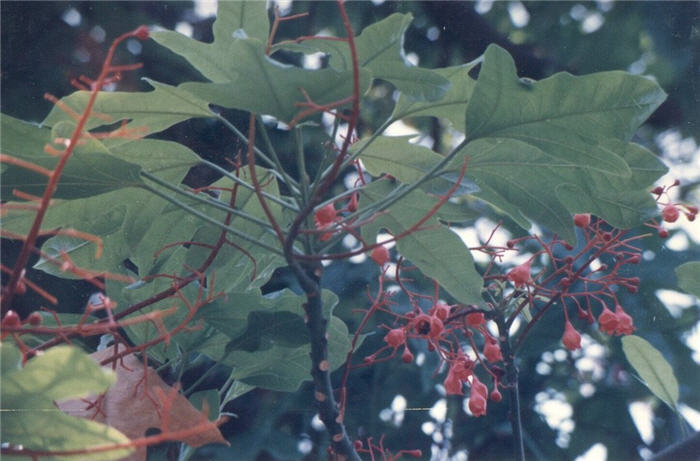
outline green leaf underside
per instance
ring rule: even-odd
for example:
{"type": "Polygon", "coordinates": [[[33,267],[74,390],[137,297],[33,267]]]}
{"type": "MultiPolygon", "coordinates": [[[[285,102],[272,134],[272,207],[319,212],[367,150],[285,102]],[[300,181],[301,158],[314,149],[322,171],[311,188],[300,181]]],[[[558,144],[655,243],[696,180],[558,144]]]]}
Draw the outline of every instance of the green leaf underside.
{"type": "Polygon", "coordinates": [[[622,345],[625,356],[651,392],[673,409],[677,410],[679,391],[678,383],[671,366],[664,358],[659,351],[643,338],[633,335],[622,337],[622,345]]]}
{"type": "MultiPolygon", "coordinates": [[[[164,200],[140,188],[126,187],[121,189],[85,198],[70,200],[57,200],[48,209],[42,224],[42,229],[71,228],[99,236],[103,240],[104,250],[101,257],[97,258],[95,244],[78,238],[63,236],[52,237],[44,243],[43,250],[54,258],[63,249],[77,266],[97,271],[122,272],[122,261],[129,258],[143,271],[148,272],[155,252],[167,243],[190,238],[201,222],[186,212],[169,204],[164,200]]],[[[113,147],[114,154],[170,182],[177,184],[196,161],[196,155],[186,147],[175,142],[151,139],[144,139],[113,147]]],[[[10,231],[21,233],[27,232],[34,218],[34,212],[14,210],[3,219],[3,227],[10,231]]],[[[35,267],[57,276],[72,278],[72,274],[60,272],[59,266],[42,258],[35,267]]]]}
{"type": "Polygon", "coordinates": [[[466,125],[466,111],[467,105],[476,84],[476,80],[472,79],[468,73],[477,63],[471,63],[462,65],[431,70],[445,78],[450,82],[450,88],[442,98],[434,101],[419,101],[404,95],[400,95],[391,117],[394,120],[412,117],[432,116],[448,120],[456,131],[463,132],[466,125]]]}
{"type": "MultiPolygon", "coordinates": [[[[369,173],[376,177],[383,173],[387,173],[404,183],[411,183],[419,180],[437,163],[442,160],[442,156],[425,147],[407,142],[413,136],[388,137],[382,136],[375,139],[369,146],[365,148],[366,140],[355,143],[351,148],[351,152],[364,148],[360,157],[369,173]]],[[[459,176],[451,172],[426,182],[420,187],[428,192],[444,194],[452,187],[459,176]]],[[[476,188],[474,183],[463,178],[459,186],[453,194],[457,196],[475,192],[476,188]]]]}
{"type": "MultiPolygon", "coordinates": [[[[191,118],[209,118],[214,116],[207,102],[179,88],[144,78],[155,90],[148,92],[102,92],[98,94],[93,111],[103,116],[89,118],[86,128],[89,130],[106,125],[114,126],[114,124],[123,120],[128,120],[127,129],[136,130],[139,136],[144,136],[162,131],[178,123],[191,118]]],[[[61,99],[62,103],[77,113],[81,113],[86,105],[90,95],[89,92],[79,91],[61,99]]],[[[51,127],[63,121],[73,119],[56,105],[41,125],[51,127]]],[[[133,141],[127,137],[106,138],[105,144],[111,147],[133,141]]]]}
{"type": "MultiPolygon", "coordinates": [[[[30,450],[53,451],[80,450],[98,446],[129,443],[129,439],[115,429],[99,423],[67,415],[56,408],[52,401],[83,397],[104,392],[115,380],[114,374],[103,369],[93,362],[87,354],[72,346],[57,346],[28,361],[24,368],[3,373],[2,398],[2,442],[23,446],[30,450]]],[[[61,460],[110,460],[121,459],[132,452],[129,448],[117,450],[70,456],[53,456],[44,459],[61,460]]],[[[4,348],[13,347],[3,342],[3,359],[5,355],[4,348]]]]}
{"type": "Polygon", "coordinates": [[[678,286],[686,292],[694,295],[700,298],[700,261],[691,261],[678,266],[675,270],[678,281],[678,286]]]}
{"type": "MultiPolygon", "coordinates": [[[[120,157],[105,147],[99,140],[87,136],[80,140],[62,172],[54,198],[81,198],[130,186],[137,186],[142,184],[139,174],[141,170],[140,166],[120,157]]],[[[56,146],[51,142],[56,138],[70,139],[76,124],[71,121],[64,121],[57,124],[52,129],[44,128],[12,118],[3,114],[1,118],[2,142],[2,152],[47,169],[53,169],[60,159],[45,153],[44,148],[47,143],[61,150],[64,146],[56,146]]],[[[30,194],[42,196],[48,180],[46,176],[19,166],[7,165],[1,176],[1,192],[3,197],[12,197],[12,190],[17,189],[30,194]]]]}
{"type": "Polygon", "coordinates": [[[666,170],[660,161],[644,148],[627,142],[637,127],[665,98],[663,91],[653,81],[619,72],[609,72],[577,77],[562,73],[526,86],[518,79],[512,59],[503,49],[493,45],[487,48],[479,77],[467,107],[466,118],[467,139],[471,140],[451,165],[454,170],[461,166],[465,155],[469,158],[467,174],[481,189],[476,195],[505,212],[527,229],[530,218],[571,241],[575,239],[570,218],[572,212],[593,212],[618,227],[627,228],[641,223],[656,206],[646,188],[666,170]]]}
{"type": "MultiPolygon", "coordinates": [[[[225,351],[219,351],[221,363],[234,367],[232,377],[247,385],[282,391],[295,391],[303,381],[309,380],[310,361],[308,339],[304,321],[303,298],[285,290],[273,298],[261,296],[259,292],[231,292],[227,297],[209,304],[198,312],[197,317],[228,338],[225,344],[225,351]]],[[[332,371],[342,365],[351,346],[351,339],[346,326],[340,319],[331,315],[332,309],[338,303],[337,295],[325,290],[322,295],[324,306],[324,316],[330,319],[328,326],[328,344],[329,360],[332,371]]]]}
{"type": "MultiPolygon", "coordinates": [[[[419,268],[424,275],[434,279],[459,302],[467,304],[478,304],[482,303],[481,292],[483,280],[476,270],[470,251],[456,234],[442,225],[433,217],[422,226],[423,230],[413,232],[398,241],[397,246],[399,252],[419,268]]],[[[375,243],[377,234],[384,228],[396,236],[409,229],[428,213],[435,203],[435,199],[430,199],[424,192],[414,191],[399,202],[393,205],[362,228],[362,238],[369,243],[375,243]]],[[[392,192],[393,187],[388,181],[380,180],[372,183],[361,191],[361,203],[366,206],[382,199],[392,192]]],[[[435,216],[440,217],[439,211],[435,216]]]]}
{"type": "MultiPolygon", "coordinates": [[[[240,109],[256,113],[271,115],[285,122],[290,121],[305,108],[297,104],[306,102],[303,89],[313,102],[321,105],[339,101],[353,94],[353,70],[337,71],[333,69],[310,70],[281,64],[265,54],[265,44],[267,37],[263,36],[259,27],[245,25],[245,34],[241,30],[242,21],[249,17],[256,17],[256,23],[261,26],[265,17],[265,30],[267,30],[267,21],[264,7],[247,1],[245,5],[233,6],[224,1],[213,27],[215,39],[211,44],[199,42],[172,31],[153,32],[152,37],[156,42],[187,59],[210,83],[188,82],[177,87],[197,97],[224,107],[240,109]]],[[[363,69],[360,76],[361,92],[368,88],[371,79],[369,71],[363,69]]]]}

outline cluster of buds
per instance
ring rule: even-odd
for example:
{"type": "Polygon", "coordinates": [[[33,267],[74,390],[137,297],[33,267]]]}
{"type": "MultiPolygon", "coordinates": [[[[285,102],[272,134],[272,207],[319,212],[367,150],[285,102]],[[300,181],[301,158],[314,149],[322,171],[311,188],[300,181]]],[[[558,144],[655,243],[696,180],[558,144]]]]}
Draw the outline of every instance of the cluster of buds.
{"type": "MultiPolygon", "coordinates": [[[[697,206],[679,202],[673,202],[669,196],[668,191],[675,187],[679,186],[680,182],[676,180],[669,186],[657,186],[650,192],[656,196],[656,200],[661,209],[661,215],[662,223],[674,223],[680,218],[681,214],[685,216],[687,220],[691,222],[695,220],[698,210],[697,206]]],[[[659,237],[664,238],[669,236],[668,230],[654,220],[646,224],[657,230],[659,237]]]]}
{"type": "MultiPolygon", "coordinates": [[[[374,304],[373,310],[379,309],[394,317],[393,327],[385,326],[388,330],[383,338],[385,345],[364,359],[364,364],[368,365],[393,358],[400,352],[401,358],[404,363],[414,362],[414,356],[409,347],[408,341],[426,341],[428,350],[438,354],[447,371],[443,384],[447,395],[464,395],[465,384],[469,389],[469,408],[475,417],[486,415],[487,400],[500,401],[501,395],[498,389],[502,369],[493,365],[504,360],[498,340],[487,330],[485,313],[472,306],[451,306],[433,297],[429,297],[413,292],[400,282],[402,289],[407,295],[414,309],[406,314],[399,314],[387,308],[391,303],[389,293],[383,293],[374,304]],[[480,365],[493,380],[493,390],[490,394],[486,385],[480,381],[474,370],[480,365]],[[427,309],[420,308],[420,300],[430,299],[431,307],[427,309]],[[470,356],[465,353],[464,344],[469,344],[473,352],[470,356]]],[[[399,277],[401,260],[397,268],[397,278],[402,281],[399,277]]]]}

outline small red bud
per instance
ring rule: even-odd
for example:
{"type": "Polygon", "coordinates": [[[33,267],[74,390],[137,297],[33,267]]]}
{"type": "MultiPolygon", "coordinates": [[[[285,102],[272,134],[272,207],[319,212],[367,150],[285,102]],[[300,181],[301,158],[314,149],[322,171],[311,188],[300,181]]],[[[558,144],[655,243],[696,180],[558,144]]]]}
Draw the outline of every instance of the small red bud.
{"type": "Polygon", "coordinates": [[[8,310],[2,320],[1,325],[2,327],[9,328],[17,327],[21,324],[18,314],[12,310],[8,310]]]}
{"type": "Polygon", "coordinates": [[[506,244],[509,249],[510,249],[514,248],[515,244],[516,243],[512,240],[508,240],[506,244]]]}
{"type": "Polygon", "coordinates": [[[418,458],[422,457],[422,451],[419,449],[415,449],[413,450],[403,450],[400,452],[404,455],[413,457],[418,458]]]}
{"type": "Polygon", "coordinates": [[[502,399],[502,395],[498,389],[494,389],[490,394],[489,399],[495,402],[500,402],[502,399]]]}
{"type": "Polygon", "coordinates": [[[640,255],[636,254],[635,254],[628,259],[628,263],[635,264],[639,264],[641,260],[641,259],[640,255]]]}
{"type": "Polygon", "coordinates": [[[658,236],[661,238],[666,238],[669,236],[669,232],[667,229],[663,228],[659,228],[658,231],[658,236]]]}
{"type": "Polygon", "coordinates": [[[28,316],[27,321],[30,325],[36,327],[36,326],[40,326],[42,322],[42,318],[41,314],[37,312],[33,312],[28,316]]]}
{"type": "Polygon", "coordinates": [[[370,257],[375,263],[381,267],[385,264],[390,260],[390,256],[389,251],[386,247],[382,246],[377,246],[372,252],[370,257]]]}
{"type": "Polygon", "coordinates": [[[680,213],[678,209],[675,205],[671,204],[667,204],[662,211],[662,217],[665,222],[674,223],[678,218],[680,213]]]}
{"type": "Polygon", "coordinates": [[[664,188],[661,186],[656,186],[651,192],[656,195],[660,195],[664,192],[664,188]]]}
{"type": "Polygon", "coordinates": [[[149,38],[149,30],[147,26],[143,25],[139,27],[134,31],[134,34],[138,39],[143,41],[149,38]]]}
{"type": "Polygon", "coordinates": [[[363,442],[360,440],[355,440],[354,443],[354,447],[356,450],[360,450],[363,449],[363,442]]]}
{"type": "Polygon", "coordinates": [[[588,212],[584,214],[575,214],[573,219],[576,226],[580,228],[584,228],[590,225],[591,220],[591,216],[588,212]]]}
{"type": "Polygon", "coordinates": [[[602,235],[602,239],[606,242],[608,242],[612,240],[612,233],[608,232],[604,232],[602,235]]]}
{"type": "Polygon", "coordinates": [[[679,179],[675,179],[671,187],[680,185],[680,181],[679,179]]]}
{"type": "Polygon", "coordinates": [[[572,351],[581,348],[581,335],[575,329],[569,321],[567,320],[565,324],[565,330],[562,338],[562,342],[566,348],[572,351]]]}
{"type": "Polygon", "coordinates": [[[484,314],[480,312],[472,312],[474,313],[467,314],[466,319],[467,324],[471,326],[478,326],[483,324],[484,322],[484,314]]]}
{"type": "Polygon", "coordinates": [[[403,363],[412,363],[414,359],[414,355],[411,352],[407,347],[405,347],[401,358],[403,363]]]}
{"type": "Polygon", "coordinates": [[[384,338],[384,340],[387,344],[393,348],[396,348],[405,343],[406,338],[404,330],[401,328],[396,328],[391,330],[390,330],[384,338]]]}

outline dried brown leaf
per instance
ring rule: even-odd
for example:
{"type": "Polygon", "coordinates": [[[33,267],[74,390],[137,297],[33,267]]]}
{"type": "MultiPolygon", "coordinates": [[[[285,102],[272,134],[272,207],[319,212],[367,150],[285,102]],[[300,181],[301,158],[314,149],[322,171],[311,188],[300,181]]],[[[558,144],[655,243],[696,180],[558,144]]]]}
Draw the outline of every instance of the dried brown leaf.
{"type": "MultiPolygon", "coordinates": [[[[66,413],[104,423],[120,431],[132,440],[142,438],[148,429],[155,428],[160,429],[163,434],[187,430],[199,425],[203,429],[177,439],[194,447],[212,443],[228,444],[215,424],[211,422],[184,397],[177,389],[166,384],[151,366],[144,369],[144,363],[134,354],[129,354],[117,361],[114,370],[117,375],[117,382],[110,387],[106,393],[95,398],[67,401],[58,403],[58,407],[66,413]]],[[[114,346],[90,355],[98,363],[114,355],[114,346]]],[[[140,447],[131,455],[122,461],[146,461],[146,447],[140,447]]]]}

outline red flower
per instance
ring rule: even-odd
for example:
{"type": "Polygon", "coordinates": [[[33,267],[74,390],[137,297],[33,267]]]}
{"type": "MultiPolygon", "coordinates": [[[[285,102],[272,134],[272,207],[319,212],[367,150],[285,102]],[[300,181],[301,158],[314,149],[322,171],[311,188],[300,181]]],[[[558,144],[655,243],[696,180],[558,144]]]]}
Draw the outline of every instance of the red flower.
{"type": "Polygon", "coordinates": [[[450,307],[446,304],[441,302],[437,302],[431,309],[428,314],[438,317],[443,323],[448,316],[450,312],[450,307]]]}
{"type": "Polygon", "coordinates": [[[433,339],[438,339],[444,328],[443,322],[437,317],[433,315],[421,314],[416,317],[413,321],[413,327],[416,333],[420,335],[426,335],[433,339]]]}
{"type": "Polygon", "coordinates": [[[470,410],[475,417],[479,417],[486,414],[487,406],[487,402],[486,397],[481,394],[477,392],[472,387],[468,404],[470,410]]]}
{"type": "Polygon", "coordinates": [[[572,351],[581,348],[581,336],[568,320],[567,320],[565,324],[565,328],[564,333],[562,338],[562,342],[566,348],[572,351]]]}
{"type": "Polygon", "coordinates": [[[635,327],[634,329],[633,321],[632,317],[627,314],[620,304],[616,305],[615,314],[617,318],[618,322],[615,329],[615,333],[618,335],[622,335],[633,334],[635,327]]]}
{"type": "Polygon", "coordinates": [[[401,345],[405,343],[406,339],[405,332],[402,328],[396,328],[390,330],[384,338],[384,340],[387,344],[393,348],[397,348],[401,345]]]}
{"type": "Polygon", "coordinates": [[[531,260],[527,260],[529,261],[515,267],[509,271],[507,275],[507,279],[514,283],[517,289],[518,288],[527,283],[530,279],[531,264],[531,260]]]}
{"type": "Polygon", "coordinates": [[[451,368],[447,375],[446,379],[443,383],[447,395],[463,395],[463,384],[459,377],[455,374],[451,368]]]}
{"type": "Polygon", "coordinates": [[[662,211],[662,217],[664,221],[671,223],[675,222],[678,218],[680,213],[678,209],[675,205],[671,204],[667,204],[662,211]]]}
{"type": "Polygon", "coordinates": [[[484,314],[480,312],[475,312],[473,313],[467,314],[466,319],[467,324],[471,326],[478,326],[484,323],[484,314]]]}
{"type": "Polygon", "coordinates": [[[617,316],[604,305],[603,310],[598,318],[598,322],[601,330],[610,335],[614,334],[616,330],[619,320],[617,316]]]}
{"type": "Polygon", "coordinates": [[[499,346],[497,342],[492,338],[488,337],[486,341],[484,346],[483,353],[489,362],[494,363],[503,360],[502,354],[499,346]]]}

